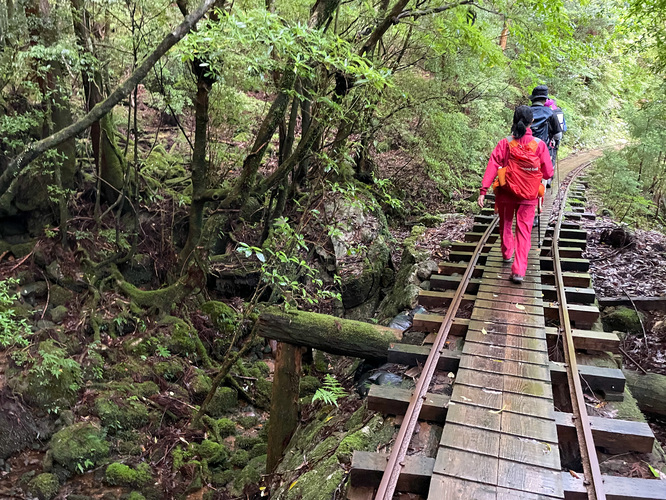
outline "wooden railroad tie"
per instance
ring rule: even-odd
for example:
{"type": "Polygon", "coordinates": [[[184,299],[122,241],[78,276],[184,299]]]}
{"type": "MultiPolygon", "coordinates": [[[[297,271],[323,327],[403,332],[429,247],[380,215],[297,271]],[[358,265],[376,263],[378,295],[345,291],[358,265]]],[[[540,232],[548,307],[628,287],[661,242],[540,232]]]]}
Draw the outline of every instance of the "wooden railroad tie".
{"type": "MultiPolygon", "coordinates": [[[[663,500],[666,496],[666,482],[656,480],[610,476],[602,476],[607,490],[607,500],[663,500]]],[[[398,484],[398,490],[426,496],[432,487],[439,488],[432,482],[435,459],[414,455],[405,459],[403,473],[398,484]]],[[[373,489],[378,485],[386,465],[386,454],[355,451],[352,457],[352,468],[350,472],[350,483],[352,487],[363,487],[373,489]]],[[[447,478],[452,480],[442,485],[442,493],[439,498],[450,500],[475,499],[473,500],[500,499],[537,498],[532,496],[520,496],[520,492],[514,490],[508,491],[505,496],[498,496],[496,488],[486,485],[476,484],[476,488],[485,488],[491,496],[484,495],[460,496],[465,494],[463,489],[468,486],[453,478],[447,478]]],[[[587,500],[587,491],[583,483],[585,479],[581,473],[574,476],[567,471],[556,473],[560,475],[565,499],[570,500],[587,500]]],[[[538,498],[547,499],[543,496],[538,498]]]]}

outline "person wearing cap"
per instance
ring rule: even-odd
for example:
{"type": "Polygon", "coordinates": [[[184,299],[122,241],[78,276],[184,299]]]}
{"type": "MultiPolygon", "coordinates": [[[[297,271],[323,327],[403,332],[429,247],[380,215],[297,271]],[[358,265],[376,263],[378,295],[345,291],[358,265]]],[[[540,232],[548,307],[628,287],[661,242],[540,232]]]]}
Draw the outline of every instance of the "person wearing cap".
{"type": "MultiPolygon", "coordinates": [[[[548,99],[548,87],[545,85],[540,85],[534,88],[530,97],[532,112],[533,110],[534,121],[531,128],[534,137],[538,138],[546,143],[552,160],[555,145],[562,137],[562,129],[556,114],[546,103],[548,99]]],[[[550,187],[550,182],[547,182],[547,187],[550,187]]]]}

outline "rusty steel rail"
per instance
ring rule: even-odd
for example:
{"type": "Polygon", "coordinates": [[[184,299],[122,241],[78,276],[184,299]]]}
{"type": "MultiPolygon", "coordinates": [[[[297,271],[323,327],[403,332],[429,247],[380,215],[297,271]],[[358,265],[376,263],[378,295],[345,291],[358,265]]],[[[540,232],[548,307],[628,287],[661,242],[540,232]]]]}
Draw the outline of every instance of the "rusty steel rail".
{"type": "Polygon", "coordinates": [[[496,215],[475,248],[467,268],[462,278],[440,327],[429,355],[425,363],[406,412],[390,455],[374,500],[392,500],[404,463],[405,457],[418,420],[419,415],[439,359],[444,350],[445,343],[454,319],[481,253],[489,237],[498,223],[498,218],[496,215]]]}
{"type": "Polygon", "coordinates": [[[565,360],[574,416],[574,421],[577,432],[589,500],[606,500],[606,496],[586,407],[577,363],[567,305],[564,282],[562,276],[561,265],[559,253],[559,238],[564,211],[564,207],[571,184],[581,172],[592,163],[589,162],[580,166],[573,172],[562,193],[553,235],[552,249],[553,265],[559,306],[560,324],[560,334],[563,339],[565,360]]]}

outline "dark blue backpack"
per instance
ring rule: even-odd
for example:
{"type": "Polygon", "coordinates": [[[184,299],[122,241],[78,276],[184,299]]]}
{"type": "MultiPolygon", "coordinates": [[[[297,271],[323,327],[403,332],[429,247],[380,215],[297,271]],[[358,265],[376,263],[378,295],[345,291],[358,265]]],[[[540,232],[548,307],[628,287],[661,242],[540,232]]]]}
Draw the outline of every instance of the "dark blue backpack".
{"type": "Polygon", "coordinates": [[[548,144],[549,134],[549,127],[548,120],[553,114],[553,110],[545,106],[532,106],[533,117],[534,119],[531,128],[533,136],[540,139],[548,144]]]}

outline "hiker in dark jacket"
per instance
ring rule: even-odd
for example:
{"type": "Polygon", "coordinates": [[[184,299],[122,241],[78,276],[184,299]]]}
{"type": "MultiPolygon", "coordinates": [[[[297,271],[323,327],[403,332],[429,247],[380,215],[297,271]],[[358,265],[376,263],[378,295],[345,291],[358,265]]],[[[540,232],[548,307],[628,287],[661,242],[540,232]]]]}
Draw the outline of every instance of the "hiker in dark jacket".
{"type": "MultiPolygon", "coordinates": [[[[535,87],[530,98],[532,103],[531,107],[534,118],[531,128],[534,136],[545,142],[548,147],[552,161],[555,151],[555,145],[562,139],[562,129],[558,118],[556,114],[550,107],[545,105],[548,98],[548,88],[545,84],[535,87]]],[[[550,182],[548,182],[546,187],[550,187],[550,182]]]]}

